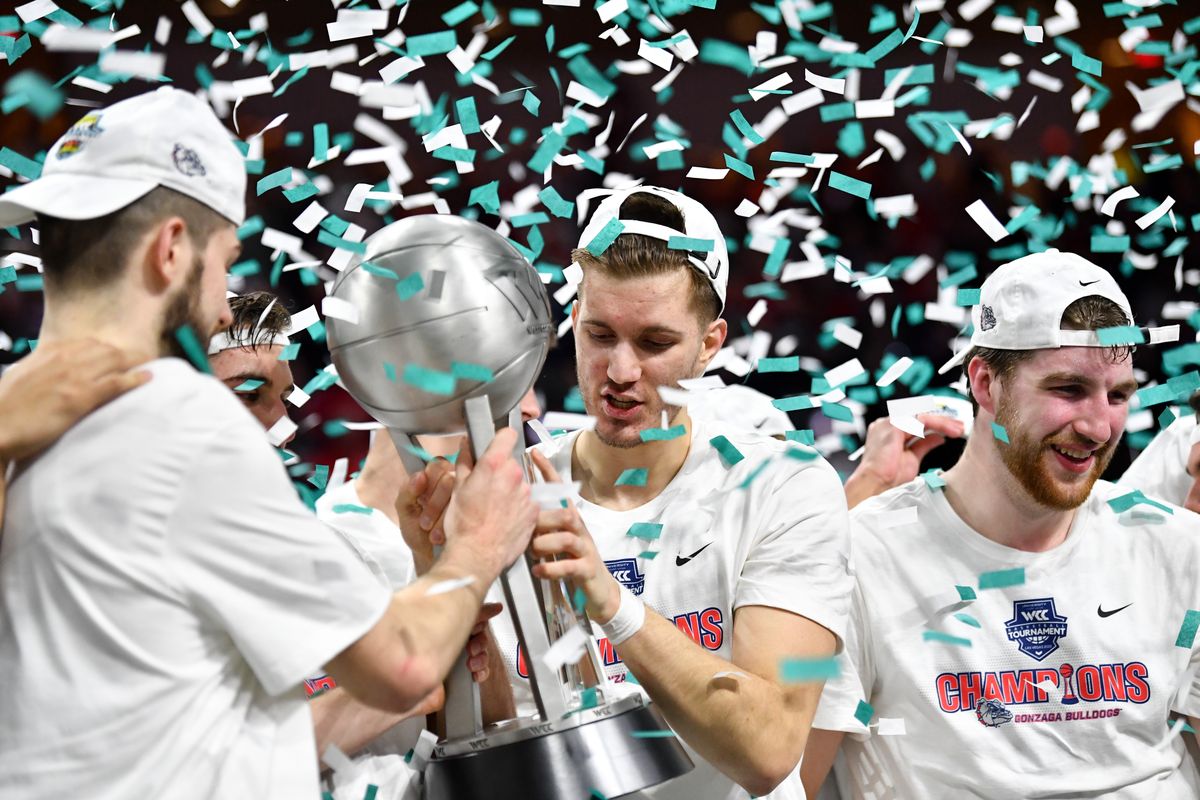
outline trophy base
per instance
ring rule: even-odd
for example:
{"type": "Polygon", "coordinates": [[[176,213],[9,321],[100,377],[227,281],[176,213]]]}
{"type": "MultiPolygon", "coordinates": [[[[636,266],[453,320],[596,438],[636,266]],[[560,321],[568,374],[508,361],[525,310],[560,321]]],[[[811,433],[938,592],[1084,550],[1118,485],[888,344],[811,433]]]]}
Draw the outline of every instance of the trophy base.
{"type": "Polygon", "coordinates": [[[665,782],[692,770],[693,764],[676,736],[635,737],[636,732],[670,730],[661,715],[642,696],[632,696],[571,715],[557,722],[541,723],[438,745],[425,770],[425,797],[429,800],[558,800],[565,798],[588,798],[595,791],[607,798],[615,798],[665,782]]]}

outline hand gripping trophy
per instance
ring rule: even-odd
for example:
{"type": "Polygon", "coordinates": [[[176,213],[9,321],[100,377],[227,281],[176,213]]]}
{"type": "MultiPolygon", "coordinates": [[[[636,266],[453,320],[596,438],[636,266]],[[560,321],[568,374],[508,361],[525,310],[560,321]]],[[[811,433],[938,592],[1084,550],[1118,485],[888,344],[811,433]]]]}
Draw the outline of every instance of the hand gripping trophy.
{"type": "MultiPolygon", "coordinates": [[[[498,424],[520,429],[519,401],[532,385],[545,361],[552,324],[549,301],[536,271],[506,238],[481,223],[446,215],[420,215],[394,222],[367,239],[365,253],[342,272],[329,294],[357,307],[359,322],[327,318],[330,351],[344,386],[373,417],[388,427],[408,471],[424,468],[410,436],[467,432],[472,452],[477,458],[489,445],[498,424]]],[[[675,737],[638,737],[635,733],[668,728],[660,715],[642,694],[615,698],[608,684],[585,612],[575,610],[563,583],[534,579],[527,555],[517,559],[500,577],[506,607],[528,660],[537,714],[482,727],[478,688],[461,658],[446,685],[445,732],[425,770],[426,796],[432,800],[587,798],[593,791],[615,798],[660,783],[691,770],[691,761],[675,737]],[[559,664],[546,656],[555,642],[569,635],[586,643],[585,655],[577,663],[559,664]]],[[[525,458],[520,443],[515,457],[525,458]]]]}

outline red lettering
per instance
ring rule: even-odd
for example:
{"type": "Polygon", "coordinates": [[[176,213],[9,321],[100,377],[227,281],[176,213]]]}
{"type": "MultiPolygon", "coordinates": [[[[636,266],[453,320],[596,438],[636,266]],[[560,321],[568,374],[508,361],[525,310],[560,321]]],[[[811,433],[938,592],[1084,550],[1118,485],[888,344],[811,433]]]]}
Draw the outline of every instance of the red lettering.
{"type": "Polygon", "coordinates": [[[961,710],[956,677],[950,673],[943,673],[936,678],[935,686],[940,708],[944,712],[957,712],[961,710]]]}
{"type": "Polygon", "coordinates": [[[610,640],[606,638],[598,639],[597,643],[601,658],[605,666],[612,666],[622,661],[617,654],[610,640]]]}
{"type": "Polygon", "coordinates": [[[1082,665],[1075,672],[1077,694],[1082,700],[1093,702],[1100,699],[1103,695],[1103,686],[1099,669],[1093,665],[1082,665]]]}
{"type": "Polygon", "coordinates": [[[1036,691],[1032,678],[1033,673],[1029,671],[1014,672],[1007,671],[1000,673],[1002,699],[1005,704],[1022,704],[1028,702],[1026,692],[1030,690],[1036,691]]]}
{"type": "Polygon", "coordinates": [[[1128,688],[1128,696],[1130,701],[1141,704],[1147,702],[1150,696],[1150,689],[1147,681],[1148,673],[1146,665],[1140,662],[1130,662],[1125,665],[1125,676],[1128,688]]]}
{"type": "Polygon", "coordinates": [[[707,608],[699,614],[699,622],[701,630],[700,638],[704,647],[714,651],[720,649],[723,642],[722,615],[720,609],[714,608],[707,608]]]}
{"type": "Polygon", "coordinates": [[[984,674],[984,685],[983,694],[985,698],[997,700],[1002,699],[1001,688],[1000,682],[996,673],[990,672],[984,674]]]}
{"type": "MultiPolygon", "coordinates": [[[[1038,669],[1035,673],[1035,684],[1040,684],[1048,680],[1052,682],[1055,686],[1059,685],[1060,675],[1056,669],[1038,669]]],[[[1047,693],[1039,688],[1037,692],[1038,702],[1047,702],[1049,698],[1047,693]]]]}
{"type": "Polygon", "coordinates": [[[305,679],[306,694],[310,697],[316,693],[334,689],[337,685],[333,678],[329,676],[324,676],[314,679],[305,679]]]}
{"type": "Polygon", "coordinates": [[[958,673],[961,706],[964,710],[975,708],[982,697],[982,675],[978,673],[958,673]]]}
{"type": "Polygon", "coordinates": [[[1103,696],[1106,701],[1118,701],[1125,702],[1127,698],[1123,664],[1100,665],[1100,675],[1103,688],[1103,696]]]}

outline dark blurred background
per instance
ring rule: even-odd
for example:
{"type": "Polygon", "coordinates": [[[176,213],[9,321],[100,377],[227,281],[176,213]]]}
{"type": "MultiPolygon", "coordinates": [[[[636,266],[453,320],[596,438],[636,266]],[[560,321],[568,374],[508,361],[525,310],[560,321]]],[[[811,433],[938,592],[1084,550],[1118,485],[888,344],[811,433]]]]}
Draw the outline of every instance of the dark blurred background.
{"type": "MultiPolygon", "coordinates": [[[[754,332],[771,346],[754,354],[806,356],[800,372],[721,376],[778,397],[823,391],[822,372],[857,356],[868,373],[846,391],[864,410],[855,423],[834,423],[818,411],[792,412],[795,427],[813,430],[840,469],[861,442],[862,423],[886,413],[885,399],[946,389],[959,375],[935,376],[965,325],[925,319],[926,303],[955,306],[955,289],[977,287],[996,264],[1048,246],[1079,252],[1119,275],[1141,325],[1180,321],[1183,346],[1196,340],[1197,271],[1189,265],[1197,224],[1194,146],[1200,131],[1190,94],[1145,130],[1133,130],[1140,107],[1127,83],[1142,90],[1171,79],[1195,87],[1196,52],[1188,4],[1144,10],[1120,3],[918,3],[914,35],[871,63],[822,48],[821,42],[857,43],[861,58],[895,31],[905,35],[915,20],[911,4],[850,2],[790,4],[629,0],[627,11],[606,25],[590,2],[576,8],[523,3],[415,2],[386,9],[388,25],[369,36],[330,43],[328,28],[340,11],[319,2],[197,2],[215,30],[201,37],[178,4],[61,0],[55,16],[31,22],[0,14],[5,50],[0,145],[34,161],[86,110],[147,90],[154,82],[99,72],[96,53],[48,52],[40,39],[48,22],[141,30],[116,46],[165,53],[164,80],[192,91],[275,72],[275,93],[247,97],[236,108],[237,127],[244,140],[285,112],[287,121],[263,135],[261,160],[252,159],[244,254],[231,288],[275,290],[293,312],[321,303],[330,267],[279,272],[293,257],[277,257],[259,242],[262,226],[299,236],[314,260],[328,258],[332,248],[292,225],[311,200],[290,203],[277,188],[255,197],[255,181],[289,165],[318,185],[320,202],[330,213],[371,233],[393,219],[434,210],[371,201],[357,214],[343,210],[355,183],[388,190],[385,164],[345,165],[348,151],[380,146],[354,122],[365,113],[403,141],[411,179],[397,188],[409,197],[433,190],[455,212],[495,226],[513,215],[546,209],[536,202],[511,205],[544,184],[527,166],[545,130],[562,122],[574,104],[563,93],[590,65],[616,87],[605,106],[582,108],[596,124],[570,137],[562,153],[598,152],[582,166],[554,166],[549,184],[570,202],[583,190],[623,182],[622,175],[685,191],[714,210],[730,243],[733,268],[726,314],[736,349],[749,356],[754,332]],[[786,70],[793,80],[782,92],[805,91],[805,71],[838,78],[857,66],[857,100],[880,98],[891,70],[932,65],[932,82],[901,87],[895,117],[857,120],[838,94],[792,116],[762,143],[749,148],[730,120],[735,108],[758,127],[788,94],[752,99],[747,90],[786,70]],[[405,51],[408,38],[452,29],[464,49],[478,32],[487,38],[471,72],[496,86],[496,95],[437,54],[399,81],[423,107],[407,119],[389,120],[354,94],[330,87],[335,72],[369,81],[405,51]],[[815,171],[797,179],[771,176],[776,152],[840,154],[832,169],[871,184],[871,198],[912,194],[917,212],[890,223],[859,197],[823,185],[811,192],[815,171]],[[425,152],[420,137],[461,121],[455,101],[473,97],[480,121],[499,115],[498,151],[478,132],[467,137],[476,169],[460,176],[452,163],[425,152]],[[638,58],[639,41],[662,42],[686,30],[699,50],[668,87],[652,88],[669,73],[638,58]],[[826,274],[781,283],[764,273],[771,241],[787,235],[786,262],[806,261],[802,240],[819,246],[826,274]],[[1035,221],[994,244],[963,210],[979,198],[1004,222],[1011,206],[1036,206],[1035,221]],[[1114,221],[1097,213],[1101,201],[1124,184],[1135,186],[1142,197],[1120,204],[1114,218],[1131,242],[1115,248],[1095,239],[1114,221]],[[296,71],[286,55],[355,47],[347,63],[296,71]],[[980,138],[968,127],[969,155],[949,130],[971,120],[1022,119],[1019,127],[1003,126],[980,138]],[[342,156],[308,169],[316,126],[325,123],[342,156]],[[732,171],[721,181],[685,177],[691,167],[724,167],[728,155],[749,165],[753,179],[732,171]],[[899,383],[879,391],[874,380],[901,355],[918,360],[899,383]],[[472,190],[498,180],[499,216],[471,203],[472,190]],[[878,131],[897,136],[906,153],[858,166],[880,147],[878,131]],[[1142,232],[1133,220],[1170,196],[1174,212],[1142,232]],[[864,333],[857,351],[832,337],[836,320],[864,333]],[[868,297],[854,283],[882,273],[893,291],[868,297]],[[776,52],[757,67],[748,48],[775,33],[776,52]],[[595,149],[597,137],[613,117],[606,150],[613,151],[642,114],[649,115],[616,153],[595,149]],[[1011,19],[1048,28],[1041,44],[1011,31],[1011,19]],[[648,160],[642,147],[672,138],[685,147],[648,160]],[[935,265],[911,284],[901,276],[922,255],[935,265]],[[765,207],[749,220],[733,212],[745,198],[765,207]],[[624,45],[600,35],[616,25],[630,37],[624,45]],[[1078,13],[1078,26],[1051,20],[1072,8],[1078,13]],[[154,39],[163,18],[172,25],[164,46],[154,39]],[[853,273],[850,282],[836,279],[835,257],[853,273]],[[752,323],[746,318],[761,297],[767,312],[752,323]],[[88,87],[87,79],[112,85],[107,94],[88,87]],[[766,217],[790,210],[796,213],[769,226],[766,217]],[[1073,52],[1098,60],[1100,76],[1073,52]],[[749,225],[765,225],[755,246],[749,225]]],[[[362,457],[368,438],[337,423],[367,416],[336,386],[291,413],[301,427],[293,448],[311,465],[362,457]]],[[[37,334],[42,302],[35,270],[8,260],[18,270],[0,274],[0,365],[21,357],[37,334]]],[[[550,216],[547,223],[505,231],[558,286],[580,231],[578,220],[550,216]]],[[[552,355],[539,385],[548,409],[580,410],[574,404],[573,340],[567,334],[552,355]]],[[[1136,364],[1147,382],[1162,381],[1200,363],[1192,348],[1139,348],[1136,364]]],[[[298,336],[303,345],[294,366],[298,386],[304,386],[329,360],[319,331],[298,336]]],[[[0,233],[0,252],[37,253],[28,226],[0,233]]],[[[1141,448],[1159,425],[1160,404],[1143,415],[1128,440],[1141,448]]],[[[926,466],[947,466],[958,454],[947,445],[926,466]]],[[[381,4],[339,3],[343,11],[369,10],[381,4]]],[[[2,157],[5,187],[20,181],[2,157]]],[[[1123,471],[1130,453],[1120,452],[1110,470],[1123,471]]]]}

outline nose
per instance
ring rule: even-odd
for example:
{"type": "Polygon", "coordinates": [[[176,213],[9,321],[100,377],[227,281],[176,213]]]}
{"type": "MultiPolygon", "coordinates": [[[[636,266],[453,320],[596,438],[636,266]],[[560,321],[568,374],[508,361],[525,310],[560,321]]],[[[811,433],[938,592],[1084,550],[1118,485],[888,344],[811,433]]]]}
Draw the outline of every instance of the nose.
{"type": "Polygon", "coordinates": [[[1113,431],[1117,426],[1111,417],[1119,411],[1109,403],[1107,397],[1103,395],[1098,395],[1080,408],[1080,413],[1073,422],[1073,429],[1080,436],[1097,444],[1106,444],[1113,435],[1113,431]]]}
{"type": "Polygon", "coordinates": [[[614,384],[622,385],[635,383],[641,376],[640,363],[632,346],[626,343],[618,343],[610,352],[608,361],[607,376],[614,384]]]}
{"type": "Polygon", "coordinates": [[[531,387],[521,399],[519,406],[523,423],[534,419],[541,418],[542,410],[536,394],[531,387]]]}
{"type": "Polygon", "coordinates": [[[215,327],[213,332],[214,334],[227,330],[232,323],[233,319],[232,312],[227,299],[222,298],[215,327]]]}

